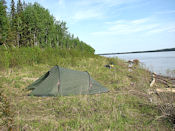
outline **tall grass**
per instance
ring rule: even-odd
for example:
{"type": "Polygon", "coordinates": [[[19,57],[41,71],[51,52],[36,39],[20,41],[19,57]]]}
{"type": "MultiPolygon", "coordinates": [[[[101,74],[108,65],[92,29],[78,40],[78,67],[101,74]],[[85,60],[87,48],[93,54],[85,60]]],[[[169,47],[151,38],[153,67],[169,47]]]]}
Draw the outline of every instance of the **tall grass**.
{"type": "MultiPolygon", "coordinates": [[[[0,119],[1,117],[0,121],[0,125],[1,129],[3,127],[8,127],[1,130],[3,130],[7,129],[11,130],[12,126],[13,117],[13,113],[11,111],[10,107],[10,103],[6,96],[3,94],[2,90],[1,90],[0,91],[0,119]]],[[[0,86],[0,90],[1,88],[0,86]]]]}
{"type": "MultiPolygon", "coordinates": [[[[52,65],[57,64],[64,61],[64,58],[71,58],[68,60],[72,61],[72,60],[76,61],[75,57],[76,58],[80,59],[86,57],[94,57],[95,55],[88,52],[84,52],[76,49],[67,50],[69,49],[50,48],[41,48],[37,47],[31,48],[31,47],[13,48],[8,48],[0,47],[0,68],[5,68],[22,66],[26,65],[43,64],[47,64],[52,65]]],[[[67,61],[66,63],[68,63],[67,61]]]]}
{"type": "Polygon", "coordinates": [[[4,90],[0,94],[0,129],[5,128],[3,129],[12,128],[18,130],[147,130],[169,130],[171,127],[166,123],[162,124],[162,121],[154,121],[161,114],[154,103],[150,103],[149,99],[151,96],[147,94],[147,91],[150,87],[150,73],[139,67],[139,65],[132,67],[130,72],[127,63],[117,58],[109,58],[97,56],[86,52],[82,52],[78,50],[72,50],[47,48],[43,49],[37,48],[10,48],[6,49],[1,47],[0,50],[0,72],[0,89],[4,90]],[[28,96],[28,91],[24,89],[35,80],[46,72],[52,66],[57,64],[66,68],[70,68],[75,70],[88,71],[92,77],[110,90],[110,92],[102,94],[77,96],[57,97],[32,97],[28,96]],[[110,63],[114,63],[114,68],[109,69],[103,66],[110,63]],[[14,67],[20,67],[18,68],[12,68],[14,67]]]}

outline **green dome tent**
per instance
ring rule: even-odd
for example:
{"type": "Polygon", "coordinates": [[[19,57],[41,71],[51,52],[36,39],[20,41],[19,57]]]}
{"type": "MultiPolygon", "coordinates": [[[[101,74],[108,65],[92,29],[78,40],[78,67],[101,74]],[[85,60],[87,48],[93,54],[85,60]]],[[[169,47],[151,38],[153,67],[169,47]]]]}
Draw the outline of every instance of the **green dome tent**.
{"type": "Polygon", "coordinates": [[[26,88],[29,90],[33,90],[32,91],[29,95],[38,96],[64,96],[71,95],[90,94],[94,94],[108,92],[108,89],[99,84],[98,82],[91,78],[88,72],[75,71],[75,70],[68,69],[62,68],[58,66],[54,66],[52,69],[42,76],[37,80],[26,88]]]}

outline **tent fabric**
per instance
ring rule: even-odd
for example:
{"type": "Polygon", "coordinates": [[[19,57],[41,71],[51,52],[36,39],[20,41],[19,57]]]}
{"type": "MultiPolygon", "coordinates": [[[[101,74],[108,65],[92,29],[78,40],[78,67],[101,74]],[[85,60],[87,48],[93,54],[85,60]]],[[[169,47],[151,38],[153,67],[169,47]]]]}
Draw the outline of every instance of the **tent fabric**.
{"type": "Polygon", "coordinates": [[[54,66],[51,70],[46,73],[37,80],[27,87],[28,90],[32,90],[32,92],[28,95],[41,96],[62,96],[77,95],[94,94],[108,92],[108,89],[106,88],[96,81],[91,77],[90,76],[88,72],[77,71],[69,69],[66,69],[58,66],[54,66]]]}

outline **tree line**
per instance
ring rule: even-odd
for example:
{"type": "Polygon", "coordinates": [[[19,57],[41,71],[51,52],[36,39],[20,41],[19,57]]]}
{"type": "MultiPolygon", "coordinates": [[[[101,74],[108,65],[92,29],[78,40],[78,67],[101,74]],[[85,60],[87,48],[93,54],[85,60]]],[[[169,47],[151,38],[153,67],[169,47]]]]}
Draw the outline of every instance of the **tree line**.
{"type": "Polygon", "coordinates": [[[34,4],[29,3],[21,2],[21,0],[18,0],[16,4],[15,4],[14,0],[11,0],[10,9],[8,13],[7,8],[6,1],[4,0],[0,0],[0,45],[4,45],[10,47],[32,47],[37,46],[42,48],[47,47],[57,47],[61,49],[73,49],[71,48],[83,50],[92,53],[94,53],[95,50],[84,42],[80,41],[78,37],[74,37],[74,35],[69,33],[67,28],[66,26],[66,22],[56,20],[50,13],[50,12],[39,4],[35,2],[34,4]]]}

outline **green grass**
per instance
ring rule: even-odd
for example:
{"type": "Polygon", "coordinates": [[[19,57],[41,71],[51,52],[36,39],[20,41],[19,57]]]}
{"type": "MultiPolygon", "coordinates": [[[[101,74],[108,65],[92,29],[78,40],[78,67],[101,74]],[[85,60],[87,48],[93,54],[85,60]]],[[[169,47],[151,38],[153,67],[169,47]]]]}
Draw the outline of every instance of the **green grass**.
{"type": "MultiPolygon", "coordinates": [[[[0,61],[6,61],[7,64],[0,63],[1,67],[0,76],[0,87],[1,95],[0,108],[0,128],[3,129],[32,130],[44,130],[42,131],[51,130],[169,130],[173,127],[166,122],[161,120],[156,120],[157,116],[160,116],[160,112],[155,105],[149,102],[147,92],[151,78],[149,72],[137,66],[130,73],[128,70],[128,64],[125,62],[117,58],[108,58],[90,55],[76,55],[73,53],[65,56],[59,55],[62,54],[58,52],[54,53],[48,51],[51,49],[41,51],[40,49],[29,49],[17,49],[13,52],[7,53],[5,58],[1,57],[0,61]],[[28,96],[28,92],[25,88],[36,79],[49,70],[53,66],[57,64],[66,68],[70,68],[75,70],[88,71],[92,77],[110,90],[110,92],[102,94],[58,97],[40,97],[28,96]],[[110,63],[112,60],[116,66],[112,69],[105,68],[104,65],[110,63]],[[26,56],[20,56],[22,51],[26,56]],[[28,50],[35,50],[29,54],[28,50]],[[12,57],[17,59],[12,61],[12,57]],[[29,58],[31,54],[33,58],[29,58]],[[35,52],[40,52],[39,55],[35,52]],[[8,105],[6,101],[8,101],[8,105]]],[[[0,52],[1,54],[5,54],[4,52],[0,52]]],[[[9,50],[4,51],[9,52],[9,50]]]]}
{"type": "Polygon", "coordinates": [[[74,49],[71,50],[67,49],[61,49],[61,50],[58,48],[49,48],[41,49],[38,47],[32,48],[28,47],[14,48],[8,48],[0,47],[0,69],[10,68],[17,67],[21,67],[29,65],[41,64],[45,64],[54,65],[59,63],[63,63],[65,59],[63,58],[68,58],[65,60],[69,61],[64,64],[72,63],[70,64],[75,65],[76,63],[76,61],[75,61],[77,57],[81,58],[94,56],[93,54],[85,52],[81,52],[80,50],[74,49]]]}

